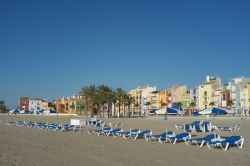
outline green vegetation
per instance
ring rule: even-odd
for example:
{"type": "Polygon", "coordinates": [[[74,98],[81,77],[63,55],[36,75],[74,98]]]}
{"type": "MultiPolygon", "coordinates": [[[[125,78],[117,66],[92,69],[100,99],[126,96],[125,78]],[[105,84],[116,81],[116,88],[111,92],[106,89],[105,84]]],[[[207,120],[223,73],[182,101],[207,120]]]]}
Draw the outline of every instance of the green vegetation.
{"type": "Polygon", "coordinates": [[[7,112],[7,108],[4,101],[2,99],[0,102],[0,112],[2,113],[6,113],[7,112]]]}
{"type": "Polygon", "coordinates": [[[107,116],[108,117],[117,117],[126,116],[130,117],[131,103],[133,102],[133,98],[127,94],[127,93],[124,89],[120,88],[113,89],[108,86],[104,85],[97,86],[93,85],[89,85],[91,86],[87,86],[83,87],[79,93],[80,96],[82,96],[81,102],[83,103],[84,107],[84,114],[87,116],[93,117],[94,116],[103,117],[107,116]],[[120,112],[122,108],[124,111],[120,112]],[[118,111],[117,113],[117,109],[118,107],[118,111]]]}

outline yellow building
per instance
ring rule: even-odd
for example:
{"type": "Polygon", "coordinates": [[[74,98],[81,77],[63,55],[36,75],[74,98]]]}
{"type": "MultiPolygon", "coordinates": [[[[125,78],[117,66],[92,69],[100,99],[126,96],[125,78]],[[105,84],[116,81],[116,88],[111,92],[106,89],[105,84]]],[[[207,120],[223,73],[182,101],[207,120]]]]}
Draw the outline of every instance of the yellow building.
{"type": "Polygon", "coordinates": [[[73,97],[63,97],[59,99],[56,99],[54,102],[56,109],[59,113],[74,114],[78,113],[77,112],[77,97],[75,96],[71,96],[73,97]]]}
{"type": "Polygon", "coordinates": [[[158,92],[157,98],[158,96],[157,103],[158,108],[161,108],[166,107],[167,101],[167,99],[166,90],[165,90],[158,92]]]}
{"type": "Polygon", "coordinates": [[[198,88],[199,99],[198,102],[199,100],[198,104],[198,108],[201,110],[206,109],[210,107],[210,103],[212,102],[212,89],[210,84],[206,84],[204,85],[200,85],[198,88]]]}
{"type": "Polygon", "coordinates": [[[140,113],[141,112],[142,98],[142,90],[139,86],[137,89],[130,90],[128,93],[130,96],[134,98],[134,103],[131,104],[132,108],[132,115],[135,115],[140,113]]]}
{"type": "Polygon", "coordinates": [[[48,106],[48,101],[44,99],[42,101],[42,106],[44,110],[52,109],[48,106]]]}
{"type": "MultiPolygon", "coordinates": [[[[149,107],[145,105],[151,93],[156,91],[156,87],[144,86],[146,87],[139,87],[135,89],[129,91],[128,94],[134,98],[135,102],[133,103],[132,104],[132,115],[140,115],[146,113],[149,107]]],[[[156,100],[156,98],[153,99],[156,100]]]]}

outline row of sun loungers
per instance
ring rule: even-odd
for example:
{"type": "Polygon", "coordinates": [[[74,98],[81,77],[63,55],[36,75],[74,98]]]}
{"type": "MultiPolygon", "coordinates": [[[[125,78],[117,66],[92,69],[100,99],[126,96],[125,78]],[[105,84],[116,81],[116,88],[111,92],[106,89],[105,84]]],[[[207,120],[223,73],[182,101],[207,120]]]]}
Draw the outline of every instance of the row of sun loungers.
{"type": "Polygon", "coordinates": [[[206,135],[208,136],[197,138],[191,138],[191,134],[188,132],[184,132],[177,134],[173,133],[175,132],[167,131],[157,135],[153,135],[151,130],[145,130],[141,131],[140,129],[130,129],[129,131],[125,131],[125,132],[120,128],[113,129],[109,127],[108,128],[104,128],[99,130],[90,130],[87,132],[91,135],[96,135],[101,136],[99,135],[108,136],[119,137],[123,139],[125,139],[130,138],[134,140],[139,139],[144,139],[147,141],[156,141],[161,143],[165,143],[169,142],[170,143],[175,144],[179,142],[185,142],[187,146],[190,145],[194,144],[198,146],[198,147],[202,147],[206,144],[209,149],[211,149],[215,147],[219,147],[223,149],[225,151],[227,151],[230,146],[236,146],[241,149],[243,146],[244,142],[244,138],[241,136],[237,136],[221,137],[217,134],[213,133],[206,135]]]}
{"type": "Polygon", "coordinates": [[[239,125],[229,126],[214,126],[210,123],[212,122],[206,121],[205,122],[199,121],[194,121],[194,122],[190,124],[186,124],[182,125],[176,124],[175,127],[177,130],[182,130],[186,132],[193,132],[191,133],[201,132],[205,133],[206,132],[211,132],[212,130],[223,131],[229,131],[233,132],[240,131],[240,127],[239,125]]]}
{"type": "MultiPolygon", "coordinates": [[[[212,133],[200,138],[195,137],[195,138],[191,136],[190,132],[184,132],[177,134],[171,131],[166,131],[160,134],[154,135],[152,131],[150,130],[131,129],[128,131],[124,131],[120,128],[113,129],[112,127],[103,127],[102,129],[96,130],[88,130],[89,135],[94,135],[101,136],[99,135],[108,136],[119,137],[123,139],[131,139],[135,140],[140,139],[144,139],[147,141],[156,141],[162,143],[170,143],[175,144],[179,142],[185,142],[187,146],[194,144],[201,148],[205,145],[210,149],[216,147],[220,147],[226,152],[230,146],[236,146],[241,149],[243,148],[244,140],[243,136],[238,136],[220,137],[217,133],[212,133]]],[[[24,127],[30,127],[50,130],[63,132],[64,131],[75,131],[76,126],[68,124],[62,125],[54,123],[51,124],[42,122],[33,122],[17,121],[12,122],[7,122],[6,125],[24,127]]],[[[239,126],[231,126],[233,127],[226,128],[218,127],[217,131],[225,130],[234,131],[239,130],[239,126]]]]}
{"type": "Polygon", "coordinates": [[[35,128],[51,130],[58,131],[62,131],[60,132],[67,131],[74,131],[76,127],[76,126],[68,124],[61,125],[61,124],[52,123],[52,124],[41,122],[31,122],[19,121],[15,121],[13,122],[7,122],[6,125],[15,126],[24,127],[28,127],[32,128],[31,127],[35,128]]]}
{"type": "Polygon", "coordinates": [[[177,130],[182,130],[186,132],[193,132],[191,133],[198,132],[211,132],[212,128],[211,122],[205,121],[206,122],[198,121],[194,121],[194,122],[190,124],[186,124],[182,125],[176,124],[175,127],[177,130]]]}
{"type": "Polygon", "coordinates": [[[218,131],[229,131],[233,132],[240,131],[240,126],[238,125],[235,125],[231,126],[213,126],[213,130],[214,129],[218,131]]]}

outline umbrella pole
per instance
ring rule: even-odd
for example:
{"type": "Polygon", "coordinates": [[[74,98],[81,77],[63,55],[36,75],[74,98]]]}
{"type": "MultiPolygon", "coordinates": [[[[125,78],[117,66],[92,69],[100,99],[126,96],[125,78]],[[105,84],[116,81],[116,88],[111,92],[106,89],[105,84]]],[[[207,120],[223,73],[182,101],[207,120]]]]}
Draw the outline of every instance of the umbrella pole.
{"type": "Polygon", "coordinates": [[[165,128],[167,132],[167,113],[166,111],[164,119],[165,121],[165,128]]]}

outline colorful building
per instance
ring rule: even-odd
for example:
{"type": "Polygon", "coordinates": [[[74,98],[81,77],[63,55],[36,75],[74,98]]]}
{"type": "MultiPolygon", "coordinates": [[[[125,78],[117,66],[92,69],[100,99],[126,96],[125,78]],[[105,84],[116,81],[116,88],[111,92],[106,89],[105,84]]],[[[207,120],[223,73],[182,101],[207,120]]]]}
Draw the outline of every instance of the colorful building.
{"type": "Polygon", "coordinates": [[[135,103],[132,103],[132,115],[140,115],[145,114],[148,110],[147,106],[146,105],[147,99],[149,95],[150,97],[150,93],[156,91],[156,87],[144,86],[146,87],[139,87],[135,89],[129,91],[128,94],[131,96],[135,99],[135,103]]]}
{"type": "Polygon", "coordinates": [[[172,88],[171,101],[173,103],[178,103],[182,101],[183,94],[186,94],[187,92],[187,86],[185,85],[180,85],[182,86],[176,85],[175,84],[172,88]]]}
{"type": "Polygon", "coordinates": [[[198,110],[199,102],[199,89],[200,88],[196,87],[192,89],[190,89],[190,108],[193,110],[191,111],[195,111],[198,110]]]}
{"type": "Polygon", "coordinates": [[[37,113],[38,110],[49,109],[48,107],[48,103],[46,99],[38,98],[37,98],[21,97],[19,101],[19,109],[22,110],[29,110],[35,113],[37,113]]]}
{"type": "Polygon", "coordinates": [[[221,92],[221,103],[220,107],[225,108],[230,108],[230,97],[231,99],[230,94],[230,89],[229,91],[228,86],[224,86],[222,91],[221,92]]]}
{"type": "Polygon", "coordinates": [[[167,91],[165,90],[158,92],[157,99],[157,108],[159,108],[159,109],[167,106],[167,91]]]}
{"type": "Polygon", "coordinates": [[[223,88],[222,86],[222,82],[220,77],[208,76],[206,78],[205,85],[210,85],[211,87],[211,96],[208,97],[211,97],[211,100],[209,104],[209,107],[213,106],[220,107],[221,103],[221,92],[223,88]],[[213,104],[213,105],[210,104],[214,103],[213,104]]]}
{"type": "Polygon", "coordinates": [[[249,106],[248,110],[250,110],[250,83],[247,84],[248,98],[248,106],[249,106]]]}
{"type": "Polygon", "coordinates": [[[35,112],[33,113],[37,113],[38,109],[39,110],[45,109],[43,107],[43,100],[38,98],[32,98],[34,99],[29,99],[29,110],[35,112]]]}
{"type": "Polygon", "coordinates": [[[19,110],[29,110],[29,98],[27,97],[21,97],[19,101],[19,110]]]}
{"type": "Polygon", "coordinates": [[[234,104],[233,103],[232,109],[236,111],[237,114],[242,114],[243,110],[247,109],[248,101],[248,90],[247,85],[250,81],[250,78],[240,77],[236,78],[234,78],[229,81],[229,87],[231,100],[232,100],[234,104]]]}
{"type": "Polygon", "coordinates": [[[191,115],[190,108],[190,93],[188,90],[187,93],[183,94],[182,95],[182,101],[181,102],[184,115],[191,115]]]}
{"type": "Polygon", "coordinates": [[[53,101],[56,108],[57,112],[61,113],[70,114],[77,114],[78,106],[78,102],[79,96],[73,96],[69,97],[64,97],[57,99],[53,101]]]}
{"type": "Polygon", "coordinates": [[[150,110],[154,109],[158,109],[159,108],[158,105],[158,95],[159,91],[151,91],[153,92],[149,92],[147,96],[147,102],[151,103],[150,104],[147,109],[150,110]]]}
{"type": "Polygon", "coordinates": [[[198,101],[199,99],[198,105],[199,103],[198,108],[199,110],[203,110],[209,108],[209,105],[212,101],[212,90],[211,85],[201,85],[199,86],[198,87],[199,98],[198,101]]]}

